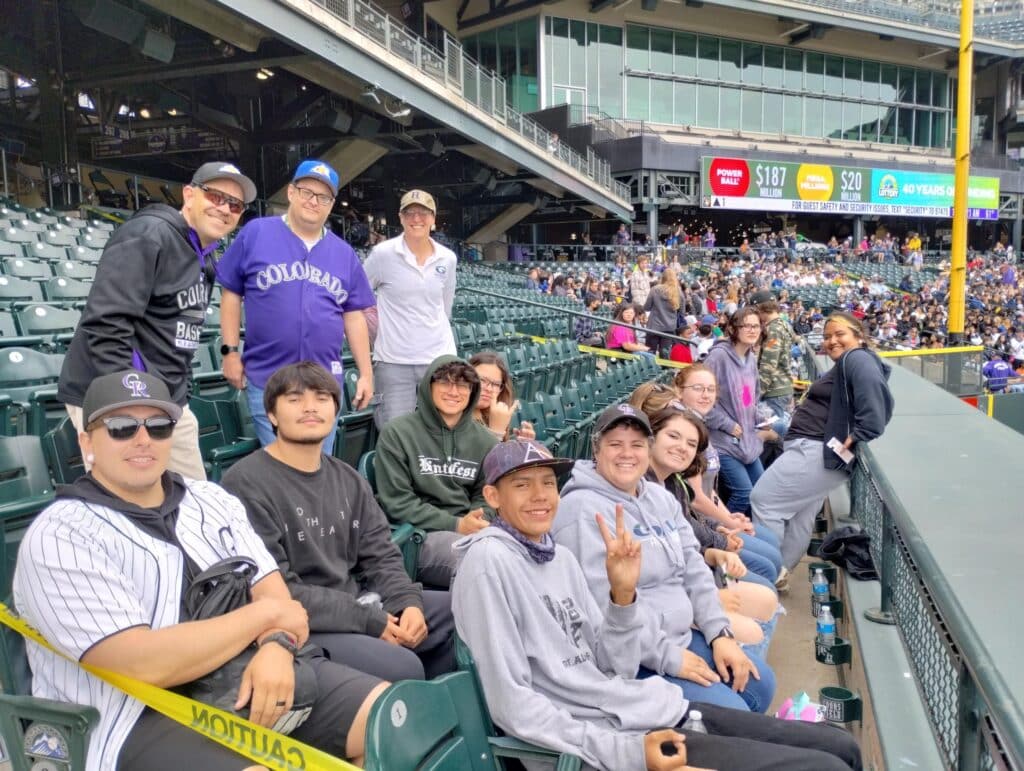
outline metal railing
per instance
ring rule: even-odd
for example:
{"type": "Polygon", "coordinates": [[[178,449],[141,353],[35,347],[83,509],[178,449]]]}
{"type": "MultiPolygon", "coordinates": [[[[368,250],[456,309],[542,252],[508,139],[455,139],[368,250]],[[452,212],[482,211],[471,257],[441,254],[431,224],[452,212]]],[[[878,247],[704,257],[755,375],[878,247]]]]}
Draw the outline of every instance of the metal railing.
{"type": "Polygon", "coordinates": [[[898,365],[950,393],[956,396],[978,395],[984,391],[985,379],[982,374],[982,368],[986,359],[983,346],[969,346],[955,349],[918,349],[910,351],[891,351],[881,352],[882,356],[892,364],[898,365]]]}
{"type": "MultiPolygon", "coordinates": [[[[826,8],[918,26],[957,33],[959,32],[959,2],[931,2],[927,0],[905,0],[901,2],[885,2],[881,0],[797,0],[797,4],[815,8],[826,8]]],[[[975,6],[975,27],[978,35],[1017,43],[1024,38],[1020,31],[1015,29],[1006,29],[998,22],[1013,21],[1021,18],[1024,4],[1008,3],[1004,7],[987,9],[980,3],[975,6]]]]}
{"type": "Polygon", "coordinates": [[[465,53],[457,40],[446,32],[443,42],[443,50],[439,50],[368,0],[312,0],[315,4],[324,9],[340,22],[366,36],[387,51],[415,67],[434,82],[441,85],[454,95],[464,99],[512,131],[569,166],[582,177],[593,181],[619,199],[629,201],[629,188],[611,177],[610,163],[592,153],[580,154],[530,118],[508,107],[505,79],[480,65],[465,53]]]}

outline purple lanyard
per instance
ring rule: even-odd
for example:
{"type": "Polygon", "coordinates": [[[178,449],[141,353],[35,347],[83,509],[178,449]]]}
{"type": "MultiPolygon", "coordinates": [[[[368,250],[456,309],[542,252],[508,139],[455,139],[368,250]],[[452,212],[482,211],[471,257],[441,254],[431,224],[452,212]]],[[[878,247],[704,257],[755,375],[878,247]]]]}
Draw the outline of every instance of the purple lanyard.
{"type": "Polygon", "coordinates": [[[203,248],[194,229],[190,228],[188,233],[190,242],[196,253],[201,267],[204,271],[206,267],[206,257],[216,250],[220,242],[215,242],[207,247],[203,248]]]}

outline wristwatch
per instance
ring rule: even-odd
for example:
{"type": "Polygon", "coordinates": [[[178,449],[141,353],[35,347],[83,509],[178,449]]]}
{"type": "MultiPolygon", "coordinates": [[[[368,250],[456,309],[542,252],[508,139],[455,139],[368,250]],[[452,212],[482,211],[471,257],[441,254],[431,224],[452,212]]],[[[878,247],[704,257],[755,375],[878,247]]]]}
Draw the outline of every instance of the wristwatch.
{"type": "Polygon", "coordinates": [[[735,635],[730,627],[726,626],[711,640],[709,641],[709,645],[711,645],[718,639],[724,637],[730,639],[735,639],[735,635]]]}
{"type": "Polygon", "coordinates": [[[279,631],[268,635],[259,642],[260,648],[271,642],[277,643],[288,651],[294,656],[299,652],[299,647],[291,636],[284,632],[279,631]]]}
{"type": "Polygon", "coordinates": [[[235,353],[239,352],[240,348],[238,345],[232,345],[222,344],[220,348],[220,352],[223,357],[231,353],[235,353]]]}

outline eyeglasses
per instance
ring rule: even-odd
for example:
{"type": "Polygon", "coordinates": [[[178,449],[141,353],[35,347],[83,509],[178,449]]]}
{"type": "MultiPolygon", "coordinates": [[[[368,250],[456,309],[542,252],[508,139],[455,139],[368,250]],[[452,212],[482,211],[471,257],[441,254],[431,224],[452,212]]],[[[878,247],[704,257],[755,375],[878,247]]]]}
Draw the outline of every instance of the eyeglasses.
{"type": "Polygon", "coordinates": [[[742,324],[737,327],[742,330],[756,331],[762,328],[762,324],[742,324]]]}
{"type": "Polygon", "coordinates": [[[157,441],[168,440],[172,435],[176,421],[168,417],[153,417],[142,420],[126,416],[115,416],[101,419],[111,439],[118,441],[126,441],[132,439],[137,433],[141,425],[145,427],[150,438],[157,441]]]}
{"type": "Polygon", "coordinates": [[[717,386],[709,386],[697,384],[685,386],[681,387],[685,390],[690,390],[697,394],[706,394],[713,395],[717,393],[717,386]]]}
{"type": "Polygon", "coordinates": [[[411,220],[414,219],[427,219],[435,214],[428,209],[417,207],[408,207],[401,211],[400,215],[411,220]]]}
{"type": "Polygon", "coordinates": [[[303,202],[308,202],[315,199],[317,204],[323,206],[331,206],[336,198],[328,194],[319,194],[311,189],[292,185],[299,192],[300,198],[303,202]]]}
{"type": "Polygon", "coordinates": [[[202,191],[207,201],[216,207],[227,205],[231,214],[239,214],[243,212],[246,206],[243,201],[206,185],[196,184],[192,186],[202,191]]]}
{"type": "Polygon", "coordinates": [[[432,381],[444,389],[449,389],[454,388],[460,392],[469,393],[472,389],[472,384],[464,380],[459,380],[442,379],[441,380],[432,381]]]}
{"type": "Polygon", "coordinates": [[[479,376],[481,387],[490,390],[500,390],[503,386],[503,382],[499,381],[495,381],[485,377],[479,376]]]}

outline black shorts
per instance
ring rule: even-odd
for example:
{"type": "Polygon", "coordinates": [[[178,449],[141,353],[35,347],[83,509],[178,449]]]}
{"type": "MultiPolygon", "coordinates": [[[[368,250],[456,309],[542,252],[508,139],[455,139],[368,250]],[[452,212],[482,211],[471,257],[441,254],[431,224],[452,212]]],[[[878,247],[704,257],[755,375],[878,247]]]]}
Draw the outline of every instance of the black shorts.
{"type": "MultiPolygon", "coordinates": [[[[179,771],[183,768],[201,769],[205,771],[239,771],[258,764],[211,740],[199,733],[147,707],[133,727],[120,751],[117,766],[118,771],[179,771]]],[[[334,663],[321,656],[311,658],[319,687],[319,694],[308,719],[291,734],[292,738],[340,758],[344,758],[347,736],[357,713],[371,691],[383,682],[377,678],[346,666],[334,663]]]]}

